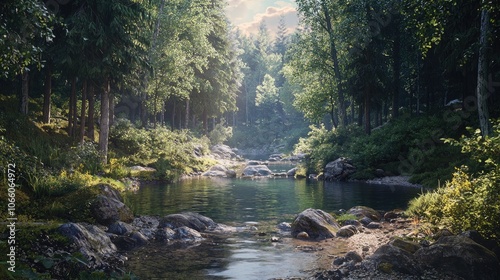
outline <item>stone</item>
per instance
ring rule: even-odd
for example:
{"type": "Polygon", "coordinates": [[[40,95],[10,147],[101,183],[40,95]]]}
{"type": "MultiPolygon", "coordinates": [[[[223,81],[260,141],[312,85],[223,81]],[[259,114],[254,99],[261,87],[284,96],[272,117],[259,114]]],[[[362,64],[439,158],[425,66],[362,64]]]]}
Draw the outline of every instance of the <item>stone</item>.
{"type": "Polygon", "coordinates": [[[189,212],[185,212],[178,214],[173,214],[166,216],[159,221],[158,228],[163,228],[167,227],[173,229],[181,227],[187,227],[195,230],[199,232],[202,232],[206,230],[214,229],[218,226],[213,220],[197,213],[189,212]]]}
{"type": "Polygon", "coordinates": [[[129,207],[122,202],[111,196],[99,195],[91,202],[90,206],[90,210],[92,217],[96,219],[97,222],[103,225],[107,226],[114,223],[118,221],[128,222],[132,221],[134,217],[132,212],[129,207]]]}
{"type": "Polygon", "coordinates": [[[295,168],[293,168],[287,171],[287,176],[292,177],[294,177],[298,169],[296,166],[295,168]]]}
{"type": "Polygon", "coordinates": [[[361,223],[359,221],[355,220],[345,220],[344,223],[344,225],[352,225],[357,227],[361,226],[361,223]]]}
{"type": "Polygon", "coordinates": [[[350,208],[347,212],[347,214],[351,214],[356,216],[359,220],[360,219],[364,217],[367,217],[373,221],[380,221],[382,217],[380,213],[377,211],[371,208],[364,206],[357,206],[350,208]]]}
{"type": "Polygon", "coordinates": [[[110,233],[118,235],[124,235],[133,231],[133,227],[129,224],[125,223],[121,221],[118,221],[108,226],[108,228],[107,232],[110,233]]]}
{"type": "Polygon", "coordinates": [[[366,217],[364,217],[359,220],[360,224],[364,225],[365,226],[366,226],[371,223],[373,222],[370,218],[366,217]]]}
{"type": "Polygon", "coordinates": [[[173,231],[175,231],[174,239],[179,240],[185,242],[194,242],[203,240],[203,238],[199,232],[191,228],[184,226],[177,228],[173,231]]]}
{"type": "Polygon", "coordinates": [[[113,243],[118,249],[119,250],[123,251],[126,250],[130,250],[138,246],[137,242],[132,238],[128,236],[118,235],[114,234],[110,234],[110,238],[113,243]]]}
{"type": "Polygon", "coordinates": [[[58,228],[58,232],[72,241],[77,247],[79,251],[89,262],[89,267],[99,267],[106,266],[106,259],[115,257],[117,251],[117,247],[112,242],[108,235],[100,228],[94,225],[79,223],[67,223],[62,225],[58,228]]]}
{"type": "Polygon", "coordinates": [[[355,225],[347,225],[342,227],[337,231],[336,236],[339,237],[343,237],[347,238],[352,236],[356,234],[358,231],[355,225]]]}
{"type": "Polygon", "coordinates": [[[278,224],[277,228],[281,230],[282,231],[291,231],[291,224],[286,222],[281,222],[283,223],[278,224]]]}
{"type": "Polygon", "coordinates": [[[377,229],[381,228],[381,224],[377,222],[371,222],[365,226],[367,227],[365,228],[373,229],[377,229]]]}
{"type": "Polygon", "coordinates": [[[272,171],[265,165],[247,165],[242,172],[242,175],[245,176],[270,176],[272,175],[272,171]]]}
{"type": "Polygon", "coordinates": [[[236,177],[236,172],[233,170],[231,170],[220,164],[215,164],[217,165],[212,166],[209,170],[203,173],[202,172],[202,176],[211,177],[223,177],[232,178],[236,177]]]}
{"type": "Polygon", "coordinates": [[[378,248],[372,255],[367,258],[369,261],[373,262],[375,266],[382,272],[389,273],[395,271],[412,275],[420,275],[422,272],[422,268],[414,256],[410,253],[398,247],[394,246],[390,244],[386,244],[378,248]]]}
{"type": "Polygon", "coordinates": [[[360,262],[364,259],[355,251],[349,251],[345,256],[346,259],[352,261],[354,261],[356,263],[360,262]]]}
{"type": "Polygon", "coordinates": [[[394,246],[395,246],[404,250],[412,254],[416,252],[417,250],[421,248],[421,247],[418,243],[410,241],[405,240],[397,237],[389,243],[394,246]]]}
{"type": "Polygon", "coordinates": [[[415,257],[425,264],[450,274],[456,275],[465,279],[500,279],[500,264],[494,253],[483,246],[464,236],[443,236],[436,242],[428,247],[422,248],[415,252],[415,257]]]}
{"type": "Polygon", "coordinates": [[[352,165],[350,160],[346,158],[341,157],[334,161],[330,162],[325,166],[324,171],[324,179],[328,181],[341,181],[345,180],[356,171],[356,168],[352,165]]]}
{"type": "Polygon", "coordinates": [[[398,218],[402,216],[403,212],[404,211],[396,210],[392,210],[394,211],[389,211],[384,214],[384,218],[386,221],[390,221],[398,218]]]}
{"type": "Polygon", "coordinates": [[[305,210],[298,215],[293,222],[291,226],[292,232],[292,236],[295,237],[301,232],[306,232],[310,238],[317,239],[323,239],[335,237],[336,233],[340,227],[333,217],[329,214],[319,209],[314,209],[310,208],[305,210]]]}
{"type": "Polygon", "coordinates": [[[301,231],[303,232],[299,232],[296,236],[296,238],[303,239],[308,239],[310,238],[307,232],[301,231]]]}
{"type": "Polygon", "coordinates": [[[221,144],[219,144],[212,146],[210,149],[215,158],[222,159],[234,159],[239,157],[236,154],[229,146],[221,144]]]}

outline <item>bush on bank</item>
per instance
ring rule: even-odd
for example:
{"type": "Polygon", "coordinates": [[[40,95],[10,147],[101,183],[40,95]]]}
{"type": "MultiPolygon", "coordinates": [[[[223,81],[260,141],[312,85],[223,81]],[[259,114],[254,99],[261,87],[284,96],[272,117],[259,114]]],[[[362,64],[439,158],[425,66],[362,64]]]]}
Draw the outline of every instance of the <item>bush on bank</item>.
{"type": "Polygon", "coordinates": [[[462,153],[473,159],[469,166],[464,165],[454,171],[452,179],[436,190],[422,194],[421,196],[411,201],[407,213],[414,216],[422,218],[434,224],[445,227],[457,232],[468,230],[476,230],[486,237],[499,239],[500,218],[500,119],[493,124],[493,134],[482,139],[480,130],[469,129],[469,136],[464,136],[459,140],[448,139],[446,142],[461,148],[462,153]]]}
{"type": "Polygon", "coordinates": [[[309,158],[305,164],[309,173],[321,173],[327,163],[341,157],[349,157],[358,170],[351,179],[370,179],[376,177],[376,169],[383,169],[387,175],[412,175],[412,183],[418,183],[430,187],[436,187],[439,180],[444,181],[450,179],[454,167],[463,163],[463,158],[458,147],[445,144],[440,138],[445,137],[458,138],[464,131],[462,126],[469,123],[464,119],[460,126],[449,126],[449,119],[439,115],[411,116],[404,116],[391,121],[380,127],[374,129],[370,135],[365,134],[362,128],[355,125],[329,130],[322,126],[312,126],[307,138],[301,138],[295,149],[296,154],[300,152],[309,154],[309,158]]]}

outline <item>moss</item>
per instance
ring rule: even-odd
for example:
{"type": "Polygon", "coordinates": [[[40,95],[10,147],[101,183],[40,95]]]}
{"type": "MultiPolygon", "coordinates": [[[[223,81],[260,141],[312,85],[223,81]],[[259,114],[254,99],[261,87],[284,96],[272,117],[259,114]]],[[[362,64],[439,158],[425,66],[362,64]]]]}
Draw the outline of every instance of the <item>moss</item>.
{"type": "Polygon", "coordinates": [[[378,266],[377,269],[382,272],[385,273],[389,274],[392,273],[393,269],[393,265],[389,263],[385,262],[381,262],[378,266]]]}

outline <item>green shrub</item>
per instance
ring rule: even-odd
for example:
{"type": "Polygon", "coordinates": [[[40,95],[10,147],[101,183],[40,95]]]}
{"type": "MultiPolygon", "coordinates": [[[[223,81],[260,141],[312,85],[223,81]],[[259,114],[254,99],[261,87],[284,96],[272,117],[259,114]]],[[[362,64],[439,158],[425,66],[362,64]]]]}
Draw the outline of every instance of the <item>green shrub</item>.
{"type": "Polygon", "coordinates": [[[209,132],[208,138],[209,138],[212,145],[221,144],[225,142],[232,137],[233,134],[232,127],[225,127],[222,123],[218,123],[213,130],[209,132]]]}
{"type": "Polygon", "coordinates": [[[447,227],[455,231],[476,230],[490,238],[500,238],[498,230],[500,226],[500,132],[500,121],[496,121],[493,126],[493,135],[482,138],[479,130],[469,129],[471,136],[463,136],[459,141],[447,139],[446,142],[461,147],[463,152],[471,156],[475,163],[475,167],[472,171],[464,165],[454,173],[451,181],[447,182],[444,187],[421,196],[410,203],[408,213],[415,216],[423,217],[430,221],[447,227]]]}

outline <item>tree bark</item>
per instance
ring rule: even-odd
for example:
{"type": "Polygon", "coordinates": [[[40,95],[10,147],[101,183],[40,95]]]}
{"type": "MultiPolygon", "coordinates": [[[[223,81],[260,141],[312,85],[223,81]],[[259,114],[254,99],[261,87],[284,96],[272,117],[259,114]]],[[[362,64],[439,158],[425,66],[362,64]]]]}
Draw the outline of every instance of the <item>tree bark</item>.
{"type": "Polygon", "coordinates": [[[75,136],[76,116],[76,76],[71,78],[71,85],[70,100],[69,105],[68,124],[68,128],[67,126],[69,136],[75,136]]]}
{"type": "Polygon", "coordinates": [[[52,81],[52,65],[49,63],[46,68],[45,75],[44,90],[44,94],[43,115],[43,123],[49,124],[50,123],[51,113],[51,103],[52,81]]]}
{"type": "Polygon", "coordinates": [[[365,84],[364,93],[364,117],[365,117],[364,121],[364,125],[365,133],[369,135],[371,132],[371,115],[370,117],[371,111],[370,92],[370,88],[369,84],[365,84]]]}
{"type": "Polygon", "coordinates": [[[186,110],[185,123],[185,127],[183,128],[188,129],[189,127],[189,123],[190,107],[190,100],[188,97],[186,100],[186,110]]]}
{"type": "Polygon", "coordinates": [[[347,115],[345,105],[345,101],[344,92],[342,84],[343,84],[337,53],[334,37],[333,27],[331,21],[332,21],[331,16],[325,2],[323,0],[321,3],[325,18],[326,24],[326,30],[329,35],[330,51],[330,58],[334,65],[334,74],[337,81],[337,87],[339,103],[340,119],[342,119],[338,122],[344,126],[347,126],[347,115]]]}
{"type": "Polygon", "coordinates": [[[393,71],[394,75],[393,80],[393,88],[392,111],[392,117],[396,119],[399,115],[399,111],[400,103],[399,105],[400,93],[400,72],[401,60],[401,56],[400,49],[401,51],[400,41],[401,37],[399,33],[400,32],[396,32],[395,38],[393,44],[393,71]]]}
{"type": "Polygon", "coordinates": [[[80,145],[83,145],[84,141],[85,132],[86,118],[86,111],[87,91],[87,80],[83,80],[82,93],[82,101],[80,117],[81,120],[80,125],[80,131],[79,135],[80,139],[79,138],[80,145]]]}
{"type": "Polygon", "coordinates": [[[488,90],[488,83],[487,79],[488,73],[487,51],[488,45],[489,21],[489,13],[485,7],[483,7],[481,14],[481,22],[479,46],[478,71],[476,92],[477,98],[479,119],[481,132],[483,137],[490,135],[491,131],[490,127],[489,118],[488,102],[487,102],[489,93],[488,90]]]}
{"type": "Polygon", "coordinates": [[[21,91],[20,108],[20,112],[25,115],[27,115],[29,111],[28,109],[29,101],[29,75],[28,71],[24,71],[22,74],[21,79],[22,86],[21,87],[21,91]]]}
{"type": "Polygon", "coordinates": [[[115,119],[115,97],[113,93],[109,89],[110,94],[109,92],[109,127],[113,126],[115,119]]]}
{"type": "Polygon", "coordinates": [[[95,108],[94,110],[95,102],[95,95],[93,82],[88,85],[88,97],[89,101],[88,116],[88,131],[87,135],[93,142],[95,139],[95,127],[94,116],[95,108]]]}
{"type": "Polygon", "coordinates": [[[109,78],[106,78],[103,87],[101,95],[101,116],[100,120],[99,141],[99,150],[102,157],[102,161],[105,165],[107,162],[108,145],[109,129],[109,107],[110,85],[109,78]]]}

